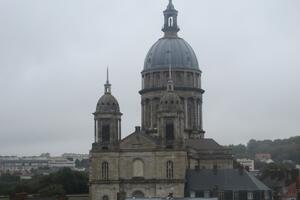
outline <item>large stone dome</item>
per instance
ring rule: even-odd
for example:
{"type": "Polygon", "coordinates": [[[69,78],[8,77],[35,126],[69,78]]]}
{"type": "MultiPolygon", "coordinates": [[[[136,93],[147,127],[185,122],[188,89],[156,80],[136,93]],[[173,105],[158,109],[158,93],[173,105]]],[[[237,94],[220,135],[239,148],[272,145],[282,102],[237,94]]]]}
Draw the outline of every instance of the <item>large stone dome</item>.
{"type": "Polygon", "coordinates": [[[194,51],[190,45],[183,39],[175,36],[176,37],[164,37],[160,39],[152,46],[147,55],[144,64],[144,71],[160,69],[167,68],[171,65],[174,70],[174,68],[187,69],[192,69],[199,70],[199,67],[196,55],[194,51]]]}

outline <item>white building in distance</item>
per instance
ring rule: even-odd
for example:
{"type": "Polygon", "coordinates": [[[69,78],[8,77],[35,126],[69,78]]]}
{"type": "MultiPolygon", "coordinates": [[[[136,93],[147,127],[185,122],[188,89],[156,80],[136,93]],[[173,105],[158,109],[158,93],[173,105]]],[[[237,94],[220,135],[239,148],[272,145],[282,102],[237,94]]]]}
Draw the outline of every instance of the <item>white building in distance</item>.
{"type": "Polygon", "coordinates": [[[249,168],[249,171],[254,171],[255,167],[254,164],[254,160],[244,158],[242,159],[237,159],[237,163],[238,161],[242,166],[243,164],[244,168],[249,168]]]}

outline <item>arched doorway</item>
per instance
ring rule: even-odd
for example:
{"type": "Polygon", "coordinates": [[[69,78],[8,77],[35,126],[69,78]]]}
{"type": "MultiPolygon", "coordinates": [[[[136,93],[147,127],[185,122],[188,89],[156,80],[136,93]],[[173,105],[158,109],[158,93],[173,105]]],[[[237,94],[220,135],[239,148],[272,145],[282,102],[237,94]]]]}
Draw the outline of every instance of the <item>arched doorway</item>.
{"type": "Polygon", "coordinates": [[[102,198],[102,200],[109,200],[109,197],[106,195],[105,194],[102,198]]]}
{"type": "Polygon", "coordinates": [[[132,195],[132,197],[139,198],[144,198],[144,193],[140,191],[134,191],[132,195]]]}

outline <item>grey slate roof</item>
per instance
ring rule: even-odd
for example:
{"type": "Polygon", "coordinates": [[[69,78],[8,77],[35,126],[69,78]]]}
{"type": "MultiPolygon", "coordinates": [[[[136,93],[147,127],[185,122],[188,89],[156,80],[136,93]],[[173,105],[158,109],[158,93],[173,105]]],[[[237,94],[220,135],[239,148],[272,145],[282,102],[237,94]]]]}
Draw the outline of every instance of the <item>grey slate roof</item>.
{"type": "Polygon", "coordinates": [[[188,139],[187,138],[186,143],[187,146],[197,150],[215,150],[224,149],[224,147],[220,145],[215,141],[212,139],[188,139]]]}
{"type": "Polygon", "coordinates": [[[188,191],[196,191],[213,190],[217,185],[218,190],[227,191],[269,191],[270,189],[251,174],[245,170],[241,173],[239,169],[217,169],[215,174],[213,169],[205,169],[201,170],[187,170],[187,187],[188,191]]]}
{"type": "Polygon", "coordinates": [[[120,112],[120,108],[117,100],[114,96],[109,93],[105,94],[99,99],[99,100],[97,104],[96,111],[97,112],[105,113],[107,112],[118,113],[120,112]]]}
{"type": "Polygon", "coordinates": [[[163,37],[156,42],[150,49],[146,57],[144,64],[144,70],[167,69],[168,69],[171,63],[172,68],[177,68],[190,69],[199,70],[198,60],[194,51],[190,45],[186,41],[181,38],[177,37],[163,37]]]}

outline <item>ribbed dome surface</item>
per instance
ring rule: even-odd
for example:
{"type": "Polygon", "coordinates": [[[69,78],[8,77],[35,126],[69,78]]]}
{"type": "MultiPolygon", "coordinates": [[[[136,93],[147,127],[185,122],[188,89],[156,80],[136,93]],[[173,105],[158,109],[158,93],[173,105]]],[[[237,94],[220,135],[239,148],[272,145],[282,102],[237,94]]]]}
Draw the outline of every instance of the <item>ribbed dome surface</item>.
{"type": "Polygon", "coordinates": [[[116,113],[120,112],[119,104],[118,103],[115,97],[108,93],[106,94],[104,94],[99,100],[97,104],[96,112],[105,113],[116,113]]]}
{"type": "Polygon", "coordinates": [[[177,37],[164,37],[160,39],[152,46],[147,55],[144,64],[144,70],[151,70],[163,68],[168,68],[171,64],[173,68],[186,68],[199,70],[199,67],[196,55],[192,48],[186,41],[181,38],[177,37]]]}
{"type": "Polygon", "coordinates": [[[160,101],[160,105],[159,110],[162,111],[175,112],[184,110],[181,104],[181,101],[178,95],[173,91],[167,91],[163,96],[160,101]]]}

